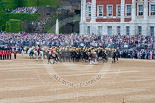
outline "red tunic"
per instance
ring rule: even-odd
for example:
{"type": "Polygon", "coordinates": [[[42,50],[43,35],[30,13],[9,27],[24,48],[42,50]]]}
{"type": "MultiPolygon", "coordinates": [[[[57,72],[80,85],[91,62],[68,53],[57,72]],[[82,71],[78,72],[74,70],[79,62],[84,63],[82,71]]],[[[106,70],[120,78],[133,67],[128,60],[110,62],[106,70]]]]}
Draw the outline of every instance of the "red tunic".
{"type": "Polygon", "coordinates": [[[51,54],[53,54],[53,50],[51,50],[51,54]]]}
{"type": "Polygon", "coordinates": [[[4,55],[8,54],[7,53],[6,49],[4,52],[4,55]]]}
{"type": "Polygon", "coordinates": [[[2,55],[2,50],[0,50],[0,55],[2,55]]]}
{"type": "Polygon", "coordinates": [[[38,52],[40,53],[40,48],[38,48],[38,52]]]}
{"type": "Polygon", "coordinates": [[[7,50],[7,55],[9,55],[9,50],[7,50]]]}
{"type": "Polygon", "coordinates": [[[14,55],[18,54],[17,53],[16,49],[14,52],[14,55]]]}
{"type": "Polygon", "coordinates": [[[9,52],[10,56],[12,54],[12,50],[10,50],[9,52]]]}
{"type": "Polygon", "coordinates": [[[5,55],[5,51],[3,49],[2,53],[3,57],[5,55]]]}

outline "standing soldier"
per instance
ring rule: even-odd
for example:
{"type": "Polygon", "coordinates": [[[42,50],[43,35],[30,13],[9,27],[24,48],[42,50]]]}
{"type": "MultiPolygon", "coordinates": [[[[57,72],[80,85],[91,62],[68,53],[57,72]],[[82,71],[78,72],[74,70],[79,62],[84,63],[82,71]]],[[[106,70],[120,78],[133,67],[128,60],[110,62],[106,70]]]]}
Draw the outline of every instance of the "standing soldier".
{"type": "Polygon", "coordinates": [[[120,57],[120,54],[117,48],[116,53],[116,58],[117,62],[119,57],[120,57]]]}
{"type": "Polygon", "coordinates": [[[11,61],[12,49],[13,48],[10,48],[9,53],[10,59],[11,61]]]}
{"type": "Polygon", "coordinates": [[[9,48],[7,48],[7,58],[9,61],[9,48]]]}
{"type": "Polygon", "coordinates": [[[112,63],[115,63],[116,57],[116,50],[114,49],[112,53],[112,63]]]}
{"type": "Polygon", "coordinates": [[[4,58],[6,61],[7,57],[7,49],[5,47],[4,52],[4,58]]]}
{"type": "Polygon", "coordinates": [[[0,60],[2,60],[2,48],[0,46],[0,60]]]}
{"type": "Polygon", "coordinates": [[[14,53],[14,59],[16,59],[17,51],[15,48],[14,53]]]}
{"type": "Polygon", "coordinates": [[[5,59],[5,51],[3,46],[2,52],[3,60],[5,59]]]}

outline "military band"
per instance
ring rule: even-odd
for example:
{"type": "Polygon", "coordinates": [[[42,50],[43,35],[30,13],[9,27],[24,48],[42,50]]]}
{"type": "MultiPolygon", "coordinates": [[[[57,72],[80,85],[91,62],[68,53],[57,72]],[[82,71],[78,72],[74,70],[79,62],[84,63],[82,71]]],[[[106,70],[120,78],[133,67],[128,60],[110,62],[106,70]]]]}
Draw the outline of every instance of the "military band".
{"type": "Polygon", "coordinates": [[[12,48],[11,48],[5,47],[7,48],[3,47],[0,47],[0,60],[11,60],[12,48]]]}

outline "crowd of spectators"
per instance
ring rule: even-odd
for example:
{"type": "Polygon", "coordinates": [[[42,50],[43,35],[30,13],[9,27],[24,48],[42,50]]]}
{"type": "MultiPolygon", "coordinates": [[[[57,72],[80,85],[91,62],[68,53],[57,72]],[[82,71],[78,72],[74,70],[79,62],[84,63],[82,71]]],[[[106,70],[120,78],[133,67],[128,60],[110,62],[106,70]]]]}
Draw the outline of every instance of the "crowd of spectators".
{"type": "Polygon", "coordinates": [[[35,7],[20,7],[12,11],[12,13],[37,13],[38,11],[39,10],[35,7]]]}
{"type": "Polygon", "coordinates": [[[127,58],[137,58],[146,59],[147,57],[146,55],[144,58],[144,54],[147,55],[149,51],[149,53],[155,54],[155,36],[134,35],[133,36],[123,35],[91,35],[83,35],[67,34],[69,35],[62,34],[58,35],[50,34],[40,34],[36,33],[32,34],[21,33],[17,34],[11,33],[1,33],[0,35],[0,39],[5,41],[8,45],[17,47],[32,46],[38,45],[45,46],[72,46],[76,47],[80,46],[81,47],[85,46],[89,48],[91,46],[96,47],[111,48],[115,48],[119,49],[120,53],[120,57],[127,58]]]}

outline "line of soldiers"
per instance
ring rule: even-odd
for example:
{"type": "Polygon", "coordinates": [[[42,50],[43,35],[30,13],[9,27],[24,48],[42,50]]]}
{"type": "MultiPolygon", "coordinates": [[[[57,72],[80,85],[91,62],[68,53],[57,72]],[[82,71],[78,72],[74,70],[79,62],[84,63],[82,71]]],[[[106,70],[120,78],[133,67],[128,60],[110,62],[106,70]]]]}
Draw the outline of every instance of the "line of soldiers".
{"type": "Polygon", "coordinates": [[[12,49],[10,48],[8,48],[0,47],[0,60],[11,60],[12,49]]]}

